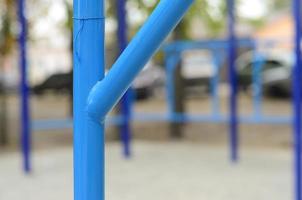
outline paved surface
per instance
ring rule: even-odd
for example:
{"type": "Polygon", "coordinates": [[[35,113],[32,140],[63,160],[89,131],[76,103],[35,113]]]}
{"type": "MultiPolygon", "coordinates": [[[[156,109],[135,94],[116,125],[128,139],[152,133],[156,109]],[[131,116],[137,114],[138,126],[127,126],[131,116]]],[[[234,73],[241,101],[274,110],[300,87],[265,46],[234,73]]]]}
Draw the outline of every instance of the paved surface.
{"type": "MultiPolygon", "coordinates": [[[[292,200],[292,165],[290,149],[284,148],[253,148],[243,149],[241,163],[236,165],[230,164],[227,159],[228,155],[225,146],[207,146],[189,142],[136,142],[134,147],[135,151],[134,159],[124,160],[120,155],[120,146],[116,143],[108,144],[106,150],[106,200],[209,200],[292,200]]],[[[45,149],[35,152],[34,159],[34,174],[25,177],[19,170],[19,155],[15,153],[6,153],[0,154],[0,200],[63,200],[72,199],[72,149],[68,147],[57,147],[53,149],[45,149]]]]}

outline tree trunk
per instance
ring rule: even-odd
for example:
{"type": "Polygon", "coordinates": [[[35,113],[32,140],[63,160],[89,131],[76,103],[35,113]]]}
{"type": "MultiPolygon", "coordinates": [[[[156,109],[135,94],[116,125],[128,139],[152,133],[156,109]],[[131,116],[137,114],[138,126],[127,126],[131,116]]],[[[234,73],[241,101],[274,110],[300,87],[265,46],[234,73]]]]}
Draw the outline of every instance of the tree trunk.
{"type": "MultiPolygon", "coordinates": [[[[7,97],[5,89],[4,84],[3,82],[0,82],[0,146],[4,146],[8,144],[8,138],[7,121],[7,97]]],[[[3,74],[3,65],[1,65],[0,68],[0,73],[3,74]]],[[[4,62],[0,62],[0,64],[2,63],[4,62]]]]}
{"type": "MultiPolygon", "coordinates": [[[[174,100],[175,104],[174,105],[174,112],[178,114],[182,114],[186,112],[185,105],[185,82],[183,78],[181,73],[182,69],[182,61],[180,60],[175,71],[174,78],[174,90],[175,88],[174,95],[175,93],[174,100]]],[[[170,127],[170,136],[175,139],[179,139],[183,137],[184,122],[171,122],[170,127]]],[[[187,25],[185,21],[182,21],[176,28],[173,35],[173,40],[175,41],[179,40],[186,39],[186,31],[187,25]]]]}

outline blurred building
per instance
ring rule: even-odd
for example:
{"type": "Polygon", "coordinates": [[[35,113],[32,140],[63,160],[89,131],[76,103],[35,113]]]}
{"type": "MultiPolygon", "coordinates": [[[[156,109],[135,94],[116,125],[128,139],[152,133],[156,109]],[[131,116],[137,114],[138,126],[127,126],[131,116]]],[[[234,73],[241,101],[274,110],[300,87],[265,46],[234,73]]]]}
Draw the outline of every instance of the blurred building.
{"type": "Polygon", "coordinates": [[[253,37],[257,39],[264,40],[276,40],[278,44],[277,47],[288,50],[292,50],[292,39],[294,36],[293,18],[292,17],[290,12],[288,11],[276,14],[271,17],[267,19],[263,26],[255,30],[253,37]]]}

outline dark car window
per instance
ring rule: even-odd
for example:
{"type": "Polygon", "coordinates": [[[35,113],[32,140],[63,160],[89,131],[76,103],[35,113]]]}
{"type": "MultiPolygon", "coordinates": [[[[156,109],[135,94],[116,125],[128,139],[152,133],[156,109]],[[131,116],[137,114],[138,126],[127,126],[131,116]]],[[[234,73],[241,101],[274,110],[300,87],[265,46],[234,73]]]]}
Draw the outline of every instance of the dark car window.
{"type": "Polygon", "coordinates": [[[274,60],[268,60],[270,61],[266,61],[263,66],[263,70],[267,70],[275,68],[282,67],[283,66],[282,63],[279,62],[274,60]]]}
{"type": "MultiPolygon", "coordinates": [[[[279,62],[274,60],[269,60],[265,61],[262,65],[262,71],[263,71],[276,68],[281,67],[282,67],[282,63],[279,62]]],[[[257,64],[259,64],[260,61],[257,61],[255,62],[250,63],[245,67],[241,70],[242,75],[243,74],[251,74],[252,72],[252,67],[257,64]]]]}

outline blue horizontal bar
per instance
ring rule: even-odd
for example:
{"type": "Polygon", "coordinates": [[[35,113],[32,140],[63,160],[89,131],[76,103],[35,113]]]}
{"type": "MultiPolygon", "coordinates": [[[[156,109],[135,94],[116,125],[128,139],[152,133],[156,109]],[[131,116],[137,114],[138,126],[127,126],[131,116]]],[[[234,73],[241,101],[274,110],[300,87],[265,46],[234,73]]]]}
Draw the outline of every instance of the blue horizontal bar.
{"type": "MultiPolygon", "coordinates": [[[[228,40],[222,39],[215,39],[211,40],[193,41],[186,40],[188,41],[178,41],[165,44],[162,49],[167,53],[172,52],[180,52],[188,50],[199,49],[224,49],[228,48],[228,40]]],[[[239,47],[251,47],[260,46],[271,47],[275,45],[277,43],[282,41],[278,40],[255,40],[251,38],[244,38],[236,40],[236,41],[239,47]]]]}
{"type": "MultiPolygon", "coordinates": [[[[170,122],[172,121],[181,123],[182,122],[191,122],[195,123],[199,122],[218,123],[227,123],[229,118],[225,115],[199,114],[180,114],[170,115],[166,113],[134,113],[131,119],[134,122],[170,122]]],[[[262,116],[240,116],[239,119],[240,123],[247,124],[262,124],[277,125],[292,124],[292,118],[288,116],[276,116],[264,115],[262,116]]],[[[32,125],[34,130],[37,131],[58,130],[61,129],[71,129],[73,125],[72,119],[53,119],[35,120],[32,125]]],[[[121,125],[124,123],[124,118],[120,114],[116,116],[110,116],[106,118],[106,126],[110,126],[121,125]]]]}
{"type": "Polygon", "coordinates": [[[38,131],[56,130],[63,129],[71,129],[73,126],[73,120],[69,118],[65,119],[51,119],[35,120],[33,121],[32,126],[33,130],[38,131]]]}

